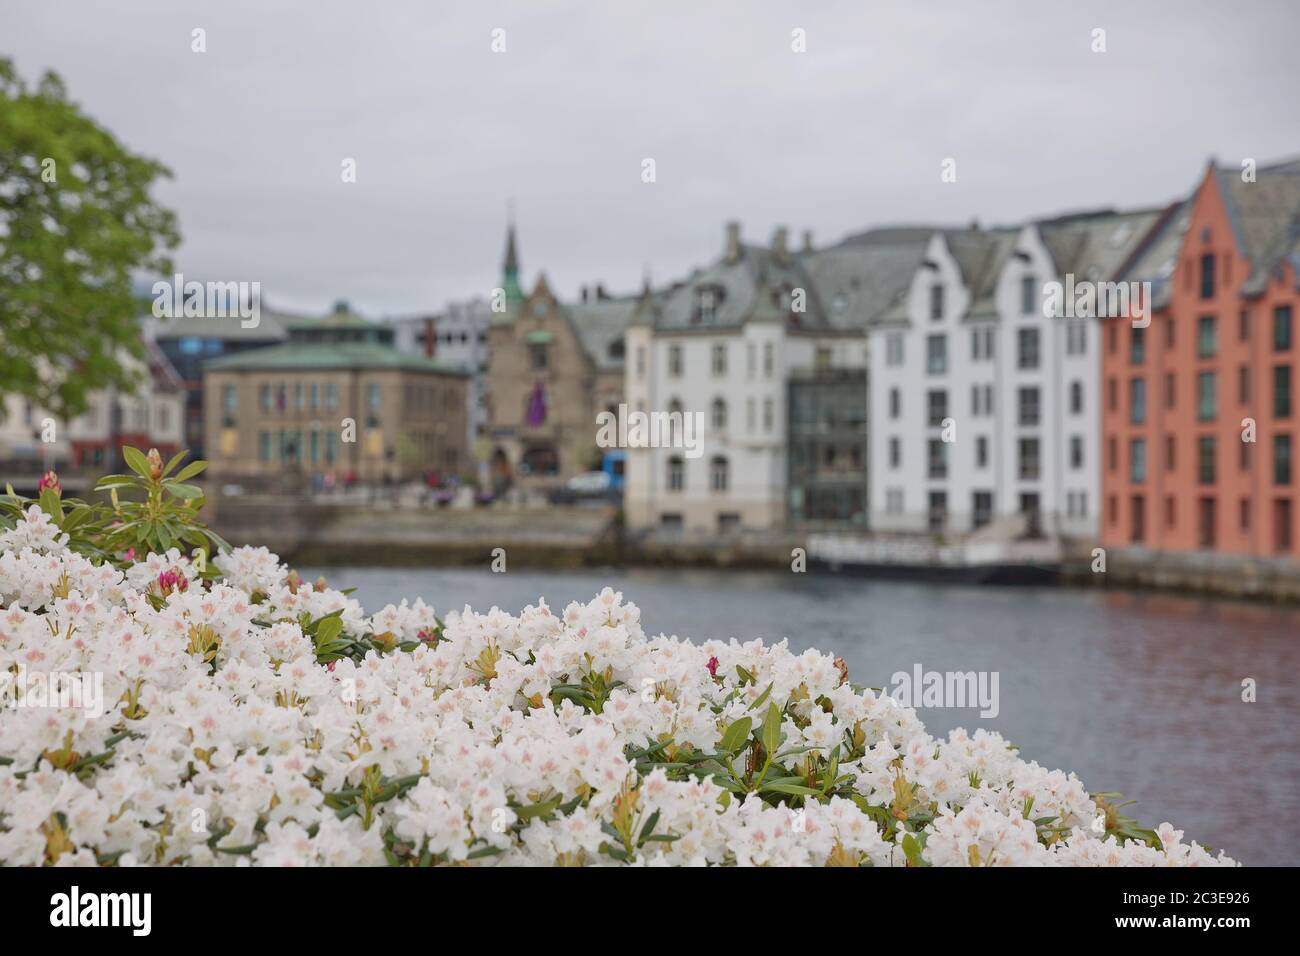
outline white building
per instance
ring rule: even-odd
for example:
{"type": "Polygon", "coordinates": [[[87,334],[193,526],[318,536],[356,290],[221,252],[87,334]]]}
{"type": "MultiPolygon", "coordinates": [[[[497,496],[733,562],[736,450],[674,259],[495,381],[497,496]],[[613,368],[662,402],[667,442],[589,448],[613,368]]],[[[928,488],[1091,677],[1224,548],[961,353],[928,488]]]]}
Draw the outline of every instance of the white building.
{"type": "Polygon", "coordinates": [[[1030,223],[1015,230],[936,230],[905,293],[872,325],[872,523],[874,530],[961,535],[1003,520],[1010,533],[1090,538],[1096,535],[1100,493],[1099,406],[1100,352],[1096,319],[1048,317],[1044,309],[1046,283],[1110,280],[1139,249],[1158,216],[1156,210],[1119,214],[1108,211],[1030,223]]]}
{"type": "Polygon", "coordinates": [[[920,257],[920,242],[908,231],[885,231],[852,238],[828,250],[814,250],[808,234],[799,252],[788,248],[786,230],[778,229],[769,248],[741,243],[739,224],[729,223],[722,257],[664,292],[644,295],[626,334],[625,399],[632,412],[698,414],[704,423],[699,448],[669,447],[629,448],[626,469],[625,511],[629,528],[711,533],[780,528],[806,519],[867,524],[866,408],[867,318],[896,292],[899,280],[920,257]],[[796,380],[815,390],[823,379],[838,405],[812,403],[832,420],[797,423],[791,448],[790,387],[796,380]],[[844,386],[857,371],[858,399],[844,403],[844,386]]]}

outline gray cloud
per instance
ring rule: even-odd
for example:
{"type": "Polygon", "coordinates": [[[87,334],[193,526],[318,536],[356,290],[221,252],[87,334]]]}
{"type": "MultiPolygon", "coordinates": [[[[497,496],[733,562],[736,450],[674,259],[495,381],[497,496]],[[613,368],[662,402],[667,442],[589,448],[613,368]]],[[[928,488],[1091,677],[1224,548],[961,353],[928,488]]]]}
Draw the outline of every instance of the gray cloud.
{"type": "Polygon", "coordinates": [[[828,241],[869,225],[900,221],[999,222],[1095,205],[1143,205],[1167,201],[1193,185],[1208,157],[1270,159],[1300,151],[1300,68],[1293,51],[1300,11],[1288,2],[1217,3],[834,2],[815,5],[767,2],[294,2],[66,2],[5,7],[0,14],[0,49],[31,79],[48,67],[62,73],[75,99],[133,147],[170,164],[177,176],[159,195],[179,212],[185,238],[177,264],[193,276],[260,280],[269,301],[318,309],[341,297],[371,315],[438,308],[448,299],[486,293],[497,281],[507,197],[515,197],[524,269],[530,282],[540,268],[563,294],[598,279],[613,289],[634,290],[647,266],[658,281],[674,278],[718,252],[724,219],[740,218],[750,238],[765,239],[778,222],[828,241]],[[940,184],[939,163],[950,155],[958,162],[958,183],[940,184]],[[508,53],[490,53],[490,30],[506,29],[508,53]],[[358,183],[340,182],[342,158],[357,159],[358,183]],[[640,182],[641,158],[656,159],[658,183],[640,182]],[[208,53],[190,52],[190,30],[206,29],[208,53]],[[1108,53],[1089,51],[1094,27],[1107,30],[1108,53]],[[791,53],[791,30],[807,30],[808,53],[791,53]]]}

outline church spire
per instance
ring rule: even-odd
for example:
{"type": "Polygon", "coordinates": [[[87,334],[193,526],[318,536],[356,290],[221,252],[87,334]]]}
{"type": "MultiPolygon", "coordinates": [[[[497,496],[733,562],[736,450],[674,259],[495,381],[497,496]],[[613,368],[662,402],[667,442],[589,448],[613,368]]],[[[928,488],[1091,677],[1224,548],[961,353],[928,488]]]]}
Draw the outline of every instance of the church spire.
{"type": "Polygon", "coordinates": [[[512,304],[522,302],[524,297],[519,281],[519,263],[514,219],[513,200],[508,205],[508,225],[505,256],[503,264],[502,287],[505,292],[507,302],[512,304]]]}

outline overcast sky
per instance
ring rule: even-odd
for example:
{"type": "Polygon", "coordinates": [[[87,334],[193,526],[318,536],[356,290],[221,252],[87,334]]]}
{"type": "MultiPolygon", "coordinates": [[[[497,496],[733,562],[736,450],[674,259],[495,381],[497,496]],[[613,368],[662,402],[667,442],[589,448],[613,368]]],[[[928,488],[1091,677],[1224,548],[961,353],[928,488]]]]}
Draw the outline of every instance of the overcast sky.
{"type": "Polygon", "coordinates": [[[825,243],[872,225],[903,222],[997,223],[1084,207],[1152,205],[1188,191],[1211,155],[1231,164],[1300,154],[1300,4],[1293,2],[1033,2],[882,0],[807,3],[596,0],[341,2],[286,0],[1,1],[0,48],[30,81],[47,68],[59,72],[83,107],[136,151],[161,159],[176,175],[158,193],[179,215],[184,239],[176,260],[188,278],[260,281],[267,302],[319,310],[342,298],[369,316],[434,310],[498,285],[508,199],[514,199],[526,283],[541,269],[564,296],[598,280],[614,291],[634,291],[647,267],[656,281],[669,281],[720,253],[725,220],[740,219],[747,240],[767,242],[778,223],[825,243]],[[957,183],[940,182],[940,163],[957,160],[957,183]],[[207,53],[191,52],[193,29],[205,29],[207,53]],[[357,183],[341,182],[341,162],[357,162],[357,183]],[[655,159],[657,182],[642,183],[642,160],[655,159]],[[1093,29],[1104,28],[1107,53],[1092,53],[1093,29]],[[492,30],[505,30],[506,53],[492,53],[492,30]],[[795,29],[806,30],[806,53],[791,51],[795,29]]]}

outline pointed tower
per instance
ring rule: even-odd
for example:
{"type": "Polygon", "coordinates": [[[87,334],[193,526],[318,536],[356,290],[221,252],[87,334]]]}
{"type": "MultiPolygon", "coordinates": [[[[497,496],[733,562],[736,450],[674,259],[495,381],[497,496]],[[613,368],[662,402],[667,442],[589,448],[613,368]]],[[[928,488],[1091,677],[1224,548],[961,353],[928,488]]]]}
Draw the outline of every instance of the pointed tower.
{"type": "Polygon", "coordinates": [[[512,308],[523,302],[524,296],[519,281],[519,264],[513,210],[508,219],[508,230],[502,276],[502,287],[505,292],[507,306],[512,308]]]}

